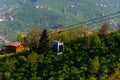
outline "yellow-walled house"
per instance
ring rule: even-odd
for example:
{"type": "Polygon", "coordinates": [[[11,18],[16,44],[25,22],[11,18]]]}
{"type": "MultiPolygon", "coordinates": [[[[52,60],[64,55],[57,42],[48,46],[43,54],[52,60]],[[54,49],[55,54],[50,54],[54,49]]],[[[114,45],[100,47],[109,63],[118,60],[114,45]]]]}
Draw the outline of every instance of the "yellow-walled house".
{"type": "Polygon", "coordinates": [[[25,46],[20,43],[21,42],[15,41],[10,41],[6,43],[5,46],[5,51],[9,53],[17,53],[25,51],[25,46]]]}

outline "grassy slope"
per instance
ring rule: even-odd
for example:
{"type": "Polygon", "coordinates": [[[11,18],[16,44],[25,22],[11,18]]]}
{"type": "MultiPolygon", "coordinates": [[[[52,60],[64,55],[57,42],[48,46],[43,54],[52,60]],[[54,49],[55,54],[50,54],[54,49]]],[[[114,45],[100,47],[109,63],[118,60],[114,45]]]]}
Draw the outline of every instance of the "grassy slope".
{"type": "MultiPolygon", "coordinates": [[[[38,28],[44,27],[48,27],[50,28],[54,26],[59,24],[63,24],[65,27],[70,25],[78,23],[82,21],[83,21],[97,17],[101,16],[103,12],[107,14],[115,12],[119,10],[119,8],[112,6],[110,6],[110,5],[114,3],[115,4],[120,2],[119,0],[114,1],[112,0],[104,0],[106,1],[98,0],[73,0],[75,1],[69,0],[37,0],[37,2],[35,3],[33,3],[28,0],[19,0],[17,1],[22,1],[18,3],[16,0],[5,0],[0,2],[1,7],[4,3],[5,4],[11,8],[14,8],[13,11],[12,16],[13,14],[14,20],[15,21],[8,22],[10,21],[3,22],[5,23],[0,23],[0,29],[0,33],[4,33],[5,35],[7,34],[9,36],[8,34],[13,34],[14,32],[17,33],[17,31],[26,31],[28,29],[35,27],[40,27],[38,28]],[[104,4],[108,5],[108,7],[104,8],[102,7],[98,7],[94,4],[96,3],[100,4],[104,4]],[[78,5],[74,7],[70,7],[71,4],[78,5]],[[40,6],[39,7],[38,9],[34,7],[38,6],[40,6]],[[48,8],[52,9],[49,12],[48,8]],[[18,8],[15,8],[16,7],[16,4],[18,8]],[[79,5],[77,4],[78,2],[79,4],[79,5]],[[40,7],[44,7],[42,8],[40,8],[40,7]]],[[[92,26],[88,26],[92,28],[93,28],[93,24],[92,26]]],[[[98,27],[100,26],[95,26],[98,27]]],[[[7,10],[6,8],[5,10],[7,10]]]]}

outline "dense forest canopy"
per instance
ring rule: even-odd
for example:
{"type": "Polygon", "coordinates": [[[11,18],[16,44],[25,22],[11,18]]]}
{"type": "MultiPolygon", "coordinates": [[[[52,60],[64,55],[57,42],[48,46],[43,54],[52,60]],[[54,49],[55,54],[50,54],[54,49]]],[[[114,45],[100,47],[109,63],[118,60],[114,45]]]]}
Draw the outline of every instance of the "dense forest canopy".
{"type": "MultiPolygon", "coordinates": [[[[9,40],[16,40],[22,44],[24,48],[23,52],[9,53],[6,52],[6,46],[1,46],[0,53],[0,80],[119,80],[120,78],[120,32],[119,15],[120,1],[118,0],[61,0],[4,0],[0,0],[0,39],[5,42],[9,40]],[[51,45],[53,41],[61,41],[64,45],[64,49],[62,50],[62,54],[56,54],[52,49],[52,45],[51,45]],[[82,25],[74,25],[74,24],[83,22],[92,19],[96,18],[104,16],[103,20],[97,22],[93,20],[91,25],[84,24],[82,25]],[[107,14],[112,14],[117,13],[117,17],[112,16],[107,14]],[[69,26],[72,25],[72,27],[69,26]]],[[[14,47],[15,50],[18,47],[14,47]]],[[[57,47],[55,50],[59,49],[57,47]]],[[[12,49],[13,51],[13,46],[12,49]]]]}
{"type": "MultiPolygon", "coordinates": [[[[120,32],[119,30],[115,32],[109,32],[109,25],[106,23],[104,23],[101,28],[98,32],[89,30],[88,28],[84,27],[69,30],[65,31],[61,31],[61,33],[55,32],[49,32],[49,33],[45,30],[42,31],[42,32],[37,29],[32,30],[28,33],[30,43],[27,43],[30,45],[25,45],[30,48],[29,50],[21,53],[17,53],[12,55],[6,54],[8,53],[2,55],[6,55],[4,56],[0,55],[0,79],[7,80],[15,79],[19,80],[23,79],[24,80],[42,80],[47,79],[52,80],[56,79],[63,80],[79,80],[77,79],[84,80],[106,80],[117,79],[119,80],[120,72],[119,67],[120,69],[120,61],[119,63],[120,57],[120,48],[119,50],[120,44],[120,32]],[[57,55],[52,52],[51,47],[47,45],[52,43],[52,41],[60,37],[61,35],[61,41],[64,42],[65,48],[63,54],[57,55]],[[35,37],[39,35],[40,39],[35,37]],[[78,32],[79,29],[82,32],[78,32]],[[31,32],[34,32],[34,34],[31,34],[31,32]],[[73,33],[70,35],[71,31],[73,33]],[[42,36],[46,35],[46,37],[42,36]],[[88,33],[92,32],[91,33],[91,34],[88,33]],[[55,34],[54,36],[52,35],[55,34]]],[[[19,36],[19,41],[22,41],[23,44],[26,44],[27,39],[19,36]]]]}

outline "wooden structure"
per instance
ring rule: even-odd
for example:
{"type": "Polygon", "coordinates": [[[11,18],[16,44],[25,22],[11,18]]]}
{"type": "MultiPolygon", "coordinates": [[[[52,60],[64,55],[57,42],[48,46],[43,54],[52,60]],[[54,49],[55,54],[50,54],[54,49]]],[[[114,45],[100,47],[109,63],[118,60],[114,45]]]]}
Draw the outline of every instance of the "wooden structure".
{"type": "Polygon", "coordinates": [[[15,42],[9,41],[11,42],[7,42],[5,45],[5,51],[8,53],[17,53],[21,52],[25,50],[25,48],[21,43],[16,41],[15,42]]]}

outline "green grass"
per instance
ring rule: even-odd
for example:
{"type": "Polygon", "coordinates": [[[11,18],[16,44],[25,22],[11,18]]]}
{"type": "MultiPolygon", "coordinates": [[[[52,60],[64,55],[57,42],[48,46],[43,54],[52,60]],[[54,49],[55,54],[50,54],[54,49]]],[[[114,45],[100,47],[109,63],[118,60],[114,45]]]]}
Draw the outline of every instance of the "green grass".
{"type": "Polygon", "coordinates": [[[18,54],[16,53],[3,53],[5,54],[0,54],[0,59],[6,57],[12,56],[18,54]]]}

